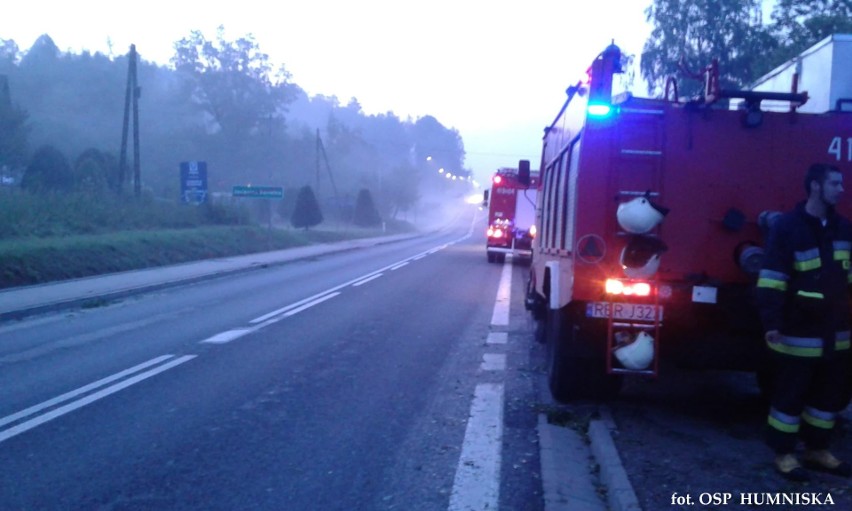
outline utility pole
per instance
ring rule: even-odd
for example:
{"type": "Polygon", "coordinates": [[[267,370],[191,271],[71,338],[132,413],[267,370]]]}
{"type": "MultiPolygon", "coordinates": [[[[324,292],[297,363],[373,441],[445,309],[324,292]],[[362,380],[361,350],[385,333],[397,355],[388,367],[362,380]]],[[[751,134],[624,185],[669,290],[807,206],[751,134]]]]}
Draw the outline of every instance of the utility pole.
{"type": "Polygon", "coordinates": [[[319,133],[319,129],[317,129],[317,191],[316,195],[319,201],[320,165],[320,153],[322,153],[323,160],[327,171],[334,196],[335,206],[335,211],[339,216],[341,204],[340,200],[332,172],[322,140],[319,133]]]}
{"type": "Polygon", "coordinates": [[[320,155],[321,141],[319,128],[317,128],[316,133],[316,195],[319,200],[320,188],[320,155]]]}
{"type": "Polygon", "coordinates": [[[141,89],[137,83],[137,54],[135,44],[131,44],[128,56],[129,61],[125,100],[125,104],[119,170],[119,193],[121,193],[127,173],[127,145],[131,111],[133,118],[133,133],[134,155],[133,172],[134,194],[138,199],[141,195],[141,174],[139,140],[138,101],[141,94],[141,89]]]}

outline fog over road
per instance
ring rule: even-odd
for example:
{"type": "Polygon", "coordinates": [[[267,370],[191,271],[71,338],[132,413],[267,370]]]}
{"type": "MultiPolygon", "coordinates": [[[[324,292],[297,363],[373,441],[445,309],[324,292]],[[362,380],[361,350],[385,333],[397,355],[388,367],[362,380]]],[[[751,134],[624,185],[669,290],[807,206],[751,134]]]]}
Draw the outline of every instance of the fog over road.
{"type": "Polygon", "coordinates": [[[534,413],[519,414],[514,403],[532,403],[533,383],[506,368],[526,361],[527,344],[512,346],[515,335],[508,325],[493,326],[500,300],[511,307],[519,342],[527,343],[521,297],[525,268],[486,263],[481,215],[472,209],[451,228],[406,241],[292,263],[141,295],[99,308],[46,315],[0,326],[0,509],[460,509],[469,502],[490,502],[499,495],[501,509],[542,509],[534,413]]]}

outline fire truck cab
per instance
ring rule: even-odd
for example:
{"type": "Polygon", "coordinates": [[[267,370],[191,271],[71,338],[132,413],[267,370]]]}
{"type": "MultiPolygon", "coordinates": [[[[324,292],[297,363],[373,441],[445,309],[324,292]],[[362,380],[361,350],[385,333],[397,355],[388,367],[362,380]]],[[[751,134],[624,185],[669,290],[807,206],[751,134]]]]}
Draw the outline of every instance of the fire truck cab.
{"type": "MultiPolygon", "coordinates": [[[[704,69],[705,90],[702,98],[680,99],[671,81],[663,98],[651,99],[613,93],[613,76],[621,72],[621,51],[613,43],[594,60],[587,77],[568,88],[568,97],[552,124],[545,129],[538,187],[537,226],[526,304],[536,322],[536,338],[548,345],[548,380],[553,397],[562,402],[584,397],[605,398],[617,393],[625,373],[656,377],[663,362],[698,369],[761,370],[763,331],[752,295],[762,260],[764,237],[773,218],[806,198],[802,182],[806,170],[812,163],[830,163],[848,175],[852,170],[852,114],[835,109],[815,114],[797,111],[809,98],[806,92],[798,92],[795,80],[788,91],[743,91],[720,89],[717,64],[704,69]],[[760,106],[764,100],[786,103],[785,112],[767,111],[760,106]],[[726,103],[739,99],[743,106],[733,111],[726,103]]],[[[849,197],[842,200],[838,210],[849,218],[849,197]]]]}
{"type": "Polygon", "coordinates": [[[511,254],[515,257],[529,259],[532,254],[532,243],[536,233],[535,217],[537,198],[538,172],[530,171],[529,161],[521,161],[518,168],[500,168],[493,176],[488,202],[488,222],[486,248],[488,262],[502,262],[507,254],[511,254]]]}

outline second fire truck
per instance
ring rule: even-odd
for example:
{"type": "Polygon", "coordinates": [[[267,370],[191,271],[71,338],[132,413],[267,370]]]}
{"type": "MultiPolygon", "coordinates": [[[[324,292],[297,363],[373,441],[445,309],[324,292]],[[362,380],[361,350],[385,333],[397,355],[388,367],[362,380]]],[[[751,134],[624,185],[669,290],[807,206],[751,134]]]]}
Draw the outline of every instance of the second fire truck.
{"type": "Polygon", "coordinates": [[[492,183],[488,201],[488,222],[486,248],[488,262],[502,262],[507,254],[511,254],[515,257],[529,259],[532,254],[532,243],[536,233],[535,216],[537,197],[538,173],[530,171],[529,161],[521,161],[518,169],[508,168],[500,168],[492,177],[492,183]]]}

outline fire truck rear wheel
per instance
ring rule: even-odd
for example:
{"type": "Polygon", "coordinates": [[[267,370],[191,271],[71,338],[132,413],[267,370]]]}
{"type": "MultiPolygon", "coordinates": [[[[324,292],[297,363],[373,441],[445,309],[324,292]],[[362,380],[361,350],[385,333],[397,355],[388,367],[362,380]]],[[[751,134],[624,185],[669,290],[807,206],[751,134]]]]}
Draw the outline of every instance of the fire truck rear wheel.
{"type": "Polygon", "coordinates": [[[622,384],[622,378],[617,375],[610,375],[606,373],[604,356],[603,352],[599,353],[595,350],[589,350],[587,346],[594,346],[589,339],[584,339],[584,334],[576,325],[576,320],[570,312],[570,306],[558,311],[548,309],[545,327],[545,334],[548,356],[548,382],[551,393],[555,400],[562,402],[569,402],[579,399],[611,399],[617,396],[622,384]]]}
{"type": "Polygon", "coordinates": [[[497,254],[492,252],[487,252],[487,256],[489,264],[490,263],[495,263],[497,259],[497,254]]]}

